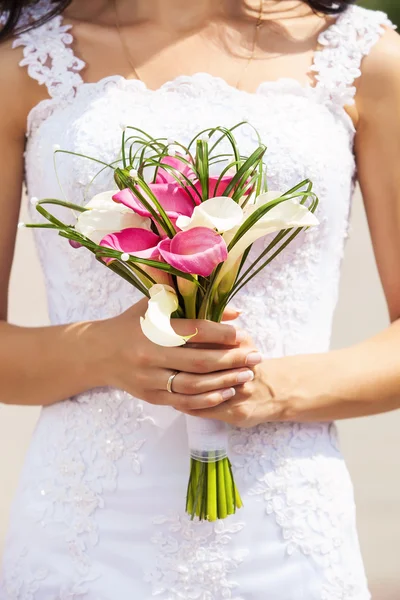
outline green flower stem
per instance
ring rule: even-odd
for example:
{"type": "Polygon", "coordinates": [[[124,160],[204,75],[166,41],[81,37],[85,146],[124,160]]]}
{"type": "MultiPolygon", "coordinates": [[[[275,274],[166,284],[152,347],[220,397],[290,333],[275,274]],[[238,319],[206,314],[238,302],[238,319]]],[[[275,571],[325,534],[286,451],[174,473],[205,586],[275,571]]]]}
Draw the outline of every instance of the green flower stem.
{"type": "Polygon", "coordinates": [[[237,487],[233,480],[234,489],[235,495],[235,500],[236,508],[239,509],[243,507],[243,503],[241,498],[237,487]]]}
{"type": "Polygon", "coordinates": [[[41,224],[23,224],[24,229],[25,228],[40,229],[50,229],[59,230],[59,227],[55,225],[51,224],[45,224],[39,223],[41,224]]]}
{"type": "Polygon", "coordinates": [[[211,462],[207,464],[207,521],[216,521],[218,518],[217,491],[217,462],[211,462]]]}
{"type": "Polygon", "coordinates": [[[107,265],[101,259],[96,257],[96,260],[105,267],[111,270],[133,286],[148,298],[150,298],[150,295],[147,289],[143,286],[141,282],[134,277],[130,271],[126,268],[125,264],[114,261],[111,264],[107,265]]]}
{"type": "MultiPolygon", "coordinates": [[[[192,194],[197,197],[200,202],[202,201],[202,196],[195,185],[187,176],[180,172],[175,168],[167,164],[162,163],[151,158],[147,158],[144,166],[153,166],[157,169],[162,168],[170,173],[177,183],[181,185],[182,188],[186,190],[193,201],[193,204],[195,207],[196,203],[192,197],[192,194]]],[[[192,164],[188,161],[181,158],[181,162],[185,165],[194,168],[192,164]]]]}
{"type": "Polygon", "coordinates": [[[216,464],[217,468],[217,492],[218,514],[218,518],[223,519],[227,517],[227,505],[226,498],[225,477],[223,460],[219,460],[216,464]]]}
{"type": "Polygon", "coordinates": [[[153,278],[136,264],[134,264],[126,263],[127,268],[133,272],[136,276],[143,284],[147,289],[149,289],[154,285],[157,283],[153,278]]]}
{"type": "Polygon", "coordinates": [[[232,471],[231,463],[230,463],[229,459],[226,459],[228,464],[229,470],[234,491],[235,503],[235,510],[243,507],[243,503],[240,496],[238,489],[235,483],[232,471]]]}
{"type": "Polygon", "coordinates": [[[294,232],[278,249],[275,253],[271,256],[253,273],[238,286],[236,284],[234,290],[229,299],[230,301],[244,286],[260,272],[281,253],[299,234],[304,228],[297,228],[294,232]]]}
{"type": "Polygon", "coordinates": [[[220,323],[221,322],[224,311],[228,303],[226,295],[218,304],[214,305],[211,316],[211,320],[214,322],[220,323]]]}
{"type": "Polygon", "coordinates": [[[202,201],[206,201],[209,197],[209,159],[208,142],[198,139],[196,143],[196,168],[199,178],[202,190],[202,201]]]}
{"type": "Polygon", "coordinates": [[[194,475],[194,467],[193,463],[194,461],[191,457],[190,462],[190,475],[188,484],[186,510],[189,515],[193,515],[194,505],[194,487],[193,483],[194,475]],[[193,473],[193,478],[192,476],[193,473]]]}
{"type": "MultiPolygon", "coordinates": [[[[291,230],[283,230],[274,237],[272,241],[268,246],[250,266],[246,269],[244,273],[239,272],[240,275],[232,288],[231,293],[235,291],[236,287],[238,287],[242,282],[251,272],[262,259],[285,237],[289,234],[291,230]]],[[[244,265],[246,261],[242,261],[241,269],[244,265]]]]}
{"type": "Polygon", "coordinates": [[[208,472],[207,463],[200,462],[199,465],[200,475],[200,479],[199,483],[201,491],[201,501],[200,520],[208,520],[207,500],[208,492],[208,472]]]}
{"type": "Polygon", "coordinates": [[[249,174],[253,169],[253,168],[258,166],[260,160],[261,162],[266,151],[266,146],[261,146],[255,150],[251,156],[247,159],[237,172],[230,183],[225,190],[224,195],[229,195],[234,189],[235,191],[236,186],[242,182],[244,178],[247,178],[249,174]]]}
{"type": "Polygon", "coordinates": [[[179,291],[184,301],[185,311],[185,317],[188,319],[197,319],[197,297],[198,287],[197,276],[194,276],[195,282],[190,282],[187,280],[180,277],[177,278],[177,282],[179,291]]]}
{"type": "Polygon", "coordinates": [[[185,309],[185,318],[190,319],[196,319],[197,315],[196,314],[196,307],[197,287],[194,291],[194,293],[189,296],[183,296],[184,303],[185,309]]]}
{"type": "Polygon", "coordinates": [[[74,204],[69,202],[63,201],[56,199],[50,198],[48,199],[44,199],[42,200],[37,204],[42,205],[55,205],[71,209],[78,212],[87,212],[88,209],[82,206],[74,204]]]}
{"type": "Polygon", "coordinates": [[[197,517],[201,520],[213,521],[224,518],[235,513],[237,508],[242,508],[242,501],[234,481],[233,475],[229,459],[225,458],[216,462],[204,463],[195,459],[191,459],[190,464],[190,474],[187,492],[186,509],[192,520],[197,517]]]}
{"type": "Polygon", "coordinates": [[[120,189],[128,188],[133,194],[150,213],[154,221],[156,221],[169,237],[172,238],[175,234],[175,228],[161,205],[151,189],[143,179],[133,180],[127,171],[117,168],[114,172],[114,180],[120,189]],[[147,198],[143,195],[142,190],[146,194],[147,198]]]}
{"type": "Polygon", "coordinates": [[[227,514],[230,515],[234,514],[235,512],[236,505],[234,493],[234,485],[232,480],[232,476],[230,468],[228,459],[227,458],[223,460],[223,464],[225,476],[225,484],[226,498],[227,514]]]}
{"type": "Polygon", "coordinates": [[[221,132],[223,134],[212,147],[210,151],[212,153],[222,140],[223,141],[228,140],[232,148],[233,154],[237,163],[239,163],[240,159],[240,154],[238,146],[235,138],[231,131],[235,128],[230,129],[223,127],[217,127],[211,131],[211,135],[217,132],[221,132]]]}
{"type": "Polygon", "coordinates": [[[194,494],[193,505],[193,513],[192,517],[197,516],[201,519],[202,509],[202,486],[204,481],[204,477],[201,468],[203,464],[193,458],[193,490],[194,494]]]}
{"type": "MultiPolygon", "coordinates": [[[[165,231],[169,237],[173,237],[176,233],[175,228],[171,221],[167,215],[165,210],[156,197],[149,186],[142,178],[138,183],[157,208],[163,222],[163,226],[165,231]]],[[[146,199],[141,193],[139,199],[142,203],[146,199]]],[[[130,186],[131,192],[133,187],[131,184],[130,186]]]]}
{"type": "Polygon", "coordinates": [[[267,203],[257,209],[242,223],[228,247],[229,252],[247,232],[261,219],[271,210],[283,202],[300,197],[311,197],[313,201],[316,195],[311,192],[302,192],[300,193],[286,194],[267,203]]]}

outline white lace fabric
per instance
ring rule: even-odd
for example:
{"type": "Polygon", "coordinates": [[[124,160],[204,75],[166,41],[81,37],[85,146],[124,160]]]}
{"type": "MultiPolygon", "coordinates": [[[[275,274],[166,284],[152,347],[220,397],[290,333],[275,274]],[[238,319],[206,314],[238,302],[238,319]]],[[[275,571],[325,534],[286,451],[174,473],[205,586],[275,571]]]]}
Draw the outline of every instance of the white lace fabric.
{"type": "MultiPolygon", "coordinates": [[[[188,453],[184,418],[170,408],[148,405],[118,390],[100,389],[44,409],[30,447],[13,510],[0,587],[0,600],[121,600],[158,598],[165,600],[368,600],[369,596],[357,538],[352,486],[337,444],[334,424],[267,423],[251,430],[233,429],[230,436],[230,454],[245,506],[235,516],[215,524],[191,522],[183,513],[188,471],[188,453]]],[[[246,119],[257,129],[266,145],[270,188],[284,191],[309,176],[321,201],[318,209],[319,227],[305,233],[234,299],[243,312],[240,322],[267,357],[328,351],[355,175],[353,148],[354,127],[343,107],[355,100],[354,80],[361,75],[361,63],[390,23],[384,14],[352,6],[322,35],[314,61],[317,87],[303,86],[292,78],[261,84],[256,94],[238,91],[221,79],[205,74],[179,77],[153,92],[140,82],[113,75],[91,85],[82,81],[83,62],[73,55],[71,30],[57,17],[35,30],[20,34],[14,44],[22,47],[29,75],[48,87],[50,97],[30,112],[26,153],[26,177],[29,197],[64,197],[78,204],[112,184],[112,174],[89,160],[66,154],[56,154],[57,176],[53,167],[54,145],[111,163],[118,158],[122,123],[133,124],[155,135],[187,142],[198,130],[217,125],[232,126],[246,119]]],[[[76,250],[50,230],[34,232],[45,277],[51,320],[53,324],[113,317],[140,299],[137,292],[94,260],[84,249],[76,250]]],[[[247,125],[237,131],[242,154],[249,154],[258,142],[253,128],[247,125]]],[[[49,4],[42,0],[27,11],[25,19],[37,18],[49,4]]],[[[256,257],[269,240],[257,242],[249,258],[256,257]]],[[[39,219],[32,207],[32,220],[39,219]]]]}

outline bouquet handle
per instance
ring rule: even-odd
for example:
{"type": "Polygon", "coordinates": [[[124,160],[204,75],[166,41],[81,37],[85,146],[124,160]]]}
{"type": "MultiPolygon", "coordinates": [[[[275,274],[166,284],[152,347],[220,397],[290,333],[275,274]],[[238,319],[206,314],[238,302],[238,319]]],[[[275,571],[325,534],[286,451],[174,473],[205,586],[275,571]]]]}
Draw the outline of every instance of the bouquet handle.
{"type": "Polygon", "coordinates": [[[187,429],[190,454],[190,473],[187,494],[186,510],[193,520],[196,516],[201,520],[213,521],[224,518],[235,513],[237,509],[243,505],[233,477],[231,465],[228,457],[229,431],[228,425],[221,421],[190,416],[186,416],[187,429]]]}

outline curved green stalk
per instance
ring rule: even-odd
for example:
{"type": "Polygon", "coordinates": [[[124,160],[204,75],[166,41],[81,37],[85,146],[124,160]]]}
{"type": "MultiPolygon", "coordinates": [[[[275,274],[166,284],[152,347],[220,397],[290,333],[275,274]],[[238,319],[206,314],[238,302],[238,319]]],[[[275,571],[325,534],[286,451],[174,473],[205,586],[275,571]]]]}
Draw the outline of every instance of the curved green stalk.
{"type": "Polygon", "coordinates": [[[142,179],[134,180],[124,171],[120,169],[115,169],[115,180],[120,189],[127,188],[134,194],[145,208],[149,211],[153,218],[160,226],[171,239],[175,234],[175,228],[160,203],[146,182],[142,179]],[[141,192],[138,188],[141,187],[155,205],[156,209],[153,206],[145,196],[141,192]]]}
{"type": "MultiPolygon", "coordinates": [[[[183,179],[187,186],[182,185],[182,188],[186,190],[190,187],[192,191],[198,198],[201,202],[202,198],[200,193],[192,181],[185,175],[170,165],[159,163],[159,161],[156,161],[150,157],[146,159],[145,163],[153,166],[157,166],[161,167],[172,175],[176,181],[176,182],[181,184],[183,179]]],[[[187,161],[181,161],[183,162],[192,167],[192,165],[187,161]]],[[[196,204],[193,200],[194,206],[196,204]]]]}
{"type": "Polygon", "coordinates": [[[37,205],[55,205],[59,206],[80,212],[86,212],[88,209],[82,206],[78,205],[68,202],[56,199],[48,198],[40,201],[39,201],[37,205]]]}
{"type": "Polygon", "coordinates": [[[253,153],[244,163],[239,169],[236,174],[232,179],[232,180],[225,190],[224,195],[229,195],[235,188],[240,181],[246,177],[248,173],[263,157],[266,151],[266,146],[261,147],[256,149],[253,153]]]}
{"type": "Polygon", "coordinates": [[[199,177],[199,181],[202,189],[201,201],[206,201],[209,197],[209,152],[208,143],[200,139],[201,140],[197,140],[196,153],[196,169],[199,177]]]}
{"type": "Polygon", "coordinates": [[[240,290],[245,286],[260,272],[281,253],[299,234],[304,228],[298,228],[289,238],[285,243],[281,245],[277,251],[270,257],[253,273],[239,285],[229,297],[229,301],[233,299],[240,290]]]}

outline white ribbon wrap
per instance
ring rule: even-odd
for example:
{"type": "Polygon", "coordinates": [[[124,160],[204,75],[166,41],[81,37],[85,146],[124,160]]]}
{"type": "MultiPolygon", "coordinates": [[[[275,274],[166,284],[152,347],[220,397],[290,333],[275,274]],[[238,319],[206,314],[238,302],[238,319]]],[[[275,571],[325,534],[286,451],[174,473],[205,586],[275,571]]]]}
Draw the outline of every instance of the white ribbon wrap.
{"type": "Polygon", "coordinates": [[[191,416],[186,416],[188,438],[190,454],[192,458],[205,463],[216,462],[227,457],[228,453],[228,427],[224,422],[215,420],[191,416]]]}

